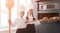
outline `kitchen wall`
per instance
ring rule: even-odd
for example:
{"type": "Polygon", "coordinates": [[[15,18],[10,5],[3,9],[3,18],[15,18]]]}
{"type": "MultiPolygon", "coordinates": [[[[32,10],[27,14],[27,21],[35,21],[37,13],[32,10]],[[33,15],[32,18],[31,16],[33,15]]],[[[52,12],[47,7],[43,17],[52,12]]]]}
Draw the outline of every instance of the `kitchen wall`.
{"type": "MultiPolygon", "coordinates": [[[[59,12],[59,17],[60,15],[60,11],[59,12]]],[[[59,5],[60,6],[60,3],[59,1],[59,5]]],[[[59,7],[59,10],[60,8],[60,7],[59,7]]]]}

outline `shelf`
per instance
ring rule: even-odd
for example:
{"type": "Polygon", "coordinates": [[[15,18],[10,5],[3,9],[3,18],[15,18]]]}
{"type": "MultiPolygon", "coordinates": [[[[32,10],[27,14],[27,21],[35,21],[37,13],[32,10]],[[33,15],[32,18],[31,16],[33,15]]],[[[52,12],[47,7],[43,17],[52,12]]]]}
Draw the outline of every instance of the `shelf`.
{"type": "Polygon", "coordinates": [[[60,11],[60,9],[47,9],[45,10],[38,10],[41,11],[60,11]]]}
{"type": "Polygon", "coordinates": [[[38,11],[38,13],[59,13],[59,11],[38,11]]]}
{"type": "Polygon", "coordinates": [[[33,0],[36,2],[58,2],[60,0],[33,0]]]}
{"type": "Polygon", "coordinates": [[[59,13],[38,13],[38,19],[40,19],[44,17],[48,17],[48,18],[56,16],[59,16],[59,13]]]}

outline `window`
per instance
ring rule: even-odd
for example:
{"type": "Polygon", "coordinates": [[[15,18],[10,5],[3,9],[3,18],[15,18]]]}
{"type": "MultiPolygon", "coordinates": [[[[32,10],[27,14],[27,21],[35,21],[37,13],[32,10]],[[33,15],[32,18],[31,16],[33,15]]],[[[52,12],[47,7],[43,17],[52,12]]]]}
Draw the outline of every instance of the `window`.
{"type": "MultiPolygon", "coordinates": [[[[6,6],[6,0],[1,0],[0,5],[0,16],[1,14],[0,19],[0,26],[6,26],[7,28],[8,24],[8,17],[9,11],[7,7],[6,6]]],[[[14,0],[14,6],[11,10],[11,20],[13,23],[16,17],[17,19],[17,15],[19,10],[17,9],[20,7],[17,7],[21,5],[21,4],[25,6],[25,9],[27,9],[27,7],[30,3],[31,5],[31,0],[14,0]]],[[[25,12],[26,12],[26,11],[25,10],[25,12]]]]}

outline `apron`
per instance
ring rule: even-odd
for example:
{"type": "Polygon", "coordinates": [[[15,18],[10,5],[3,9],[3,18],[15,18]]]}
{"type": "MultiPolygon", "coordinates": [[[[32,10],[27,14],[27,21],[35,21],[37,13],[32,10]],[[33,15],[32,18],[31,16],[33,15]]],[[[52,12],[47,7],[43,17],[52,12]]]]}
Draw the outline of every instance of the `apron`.
{"type": "Polygon", "coordinates": [[[16,33],[26,33],[26,28],[22,28],[24,29],[17,29],[16,33]]]}

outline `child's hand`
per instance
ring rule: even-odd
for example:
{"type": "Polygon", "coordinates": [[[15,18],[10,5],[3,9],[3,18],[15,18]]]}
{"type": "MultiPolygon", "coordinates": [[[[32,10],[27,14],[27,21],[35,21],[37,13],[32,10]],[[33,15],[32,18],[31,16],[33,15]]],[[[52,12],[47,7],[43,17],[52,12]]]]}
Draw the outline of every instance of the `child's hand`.
{"type": "Polygon", "coordinates": [[[10,25],[12,24],[10,19],[8,22],[9,26],[10,25]]]}

